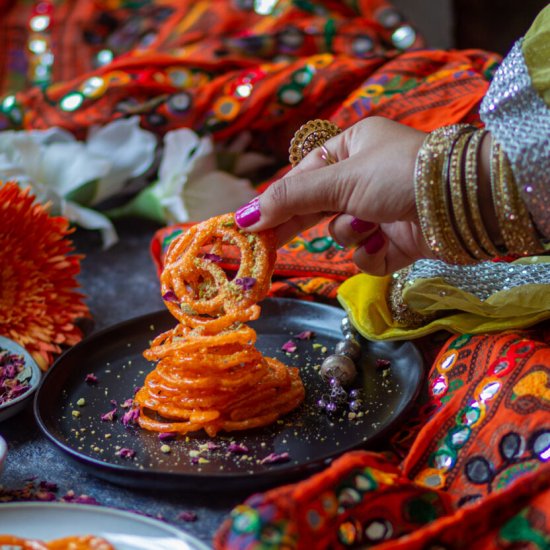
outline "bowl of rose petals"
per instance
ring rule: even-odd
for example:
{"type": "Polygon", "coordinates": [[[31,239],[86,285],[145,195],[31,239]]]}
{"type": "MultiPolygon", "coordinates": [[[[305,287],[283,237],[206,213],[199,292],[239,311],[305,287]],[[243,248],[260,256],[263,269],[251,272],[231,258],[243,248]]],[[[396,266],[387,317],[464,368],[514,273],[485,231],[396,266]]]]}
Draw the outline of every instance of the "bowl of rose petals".
{"type": "Polygon", "coordinates": [[[31,355],[22,347],[10,339],[0,336],[0,421],[7,419],[23,409],[31,398],[40,381],[41,371],[31,355]]]}

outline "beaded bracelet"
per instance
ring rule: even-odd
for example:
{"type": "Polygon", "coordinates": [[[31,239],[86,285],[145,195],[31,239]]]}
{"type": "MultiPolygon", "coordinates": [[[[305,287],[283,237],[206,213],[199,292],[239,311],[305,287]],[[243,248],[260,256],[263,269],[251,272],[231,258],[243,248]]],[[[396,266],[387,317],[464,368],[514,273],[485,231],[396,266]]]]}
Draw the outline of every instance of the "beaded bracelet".
{"type": "Polygon", "coordinates": [[[415,169],[415,197],[420,224],[425,240],[436,257],[446,262],[456,264],[468,264],[476,261],[464,248],[455,232],[450,215],[450,206],[447,197],[447,185],[450,155],[454,144],[461,134],[469,131],[470,125],[453,125],[438,129],[428,134],[421,147],[417,157],[415,169]]]}
{"type": "Polygon", "coordinates": [[[410,308],[403,298],[403,292],[412,266],[408,266],[394,273],[393,272],[387,291],[386,298],[388,306],[393,322],[400,326],[406,327],[410,329],[418,328],[428,323],[438,316],[434,314],[427,315],[421,314],[410,308]]]}
{"type": "Polygon", "coordinates": [[[540,253],[544,250],[537,236],[533,223],[517,188],[509,162],[499,143],[493,140],[491,159],[491,187],[494,205],[500,230],[509,254],[526,255],[540,253]]]}

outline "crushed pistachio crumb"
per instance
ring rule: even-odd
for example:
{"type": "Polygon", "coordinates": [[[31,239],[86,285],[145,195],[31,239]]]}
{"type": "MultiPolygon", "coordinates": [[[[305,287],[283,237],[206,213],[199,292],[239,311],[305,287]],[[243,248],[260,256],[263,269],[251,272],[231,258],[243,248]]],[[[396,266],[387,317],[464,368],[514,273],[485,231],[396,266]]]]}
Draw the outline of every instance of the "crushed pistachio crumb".
{"type": "Polygon", "coordinates": [[[81,407],[85,405],[86,403],[85,399],[84,398],[80,398],[76,403],[77,405],[81,407]]]}
{"type": "Polygon", "coordinates": [[[165,444],[163,444],[160,448],[161,452],[166,453],[170,453],[171,451],[171,447],[169,445],[165,444]]]}
{"type": "Polygon", "coordinates": [[[72,416],[76,418],[80,417],[80,412],[77,410],[73,410],[72,412],[72,416]]]}

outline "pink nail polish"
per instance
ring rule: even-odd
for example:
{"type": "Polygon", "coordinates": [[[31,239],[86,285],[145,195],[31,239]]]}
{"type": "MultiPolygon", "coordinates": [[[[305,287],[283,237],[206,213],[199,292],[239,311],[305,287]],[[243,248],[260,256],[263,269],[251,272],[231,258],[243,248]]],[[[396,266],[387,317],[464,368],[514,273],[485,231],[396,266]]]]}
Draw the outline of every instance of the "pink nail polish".
{"type": "Polygon", "coordinates": [[[366,240],[363,247],[367,254],[372,255],[380,251],[385,243],[385,239],[383,235],[380,231],[377,231],[366,240]]]}
{"type": "Polygon", "coordinates": [[[237,223],[240,227],[246,228],[254,224],[259,221],[261,215],[259,205],[259,199],[255,198],[247,204],[239,209],[235,213],[235,219],[237,223]]]}
{"type": "Polygon", "coordinates": [[[377,225],[372,222],[360,219],[361,218],[354,217],[350,223],[351,228],[358,233],[362,233],[367,232],[373,229],[377,225]]]}

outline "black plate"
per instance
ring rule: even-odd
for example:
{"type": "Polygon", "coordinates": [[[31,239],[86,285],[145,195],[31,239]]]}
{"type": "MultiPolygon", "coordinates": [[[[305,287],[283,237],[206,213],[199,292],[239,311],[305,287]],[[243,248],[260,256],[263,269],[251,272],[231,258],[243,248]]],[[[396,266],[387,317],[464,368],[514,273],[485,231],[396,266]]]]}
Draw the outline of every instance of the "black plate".
{"type": "Polygon", "coordinates": [[[209,438],[202,433],[168,442],[172,451],[163,454],[158,436],[135,427],[125,427],[119,418],[113,422],[101,422],[100,415],[112,409],[111,400],[121,403],[132,395],[153,366],[140,355],[155,335],[173,326],[175,321],[167,311],[156,312],[127,321],[92,335],[61,356],[45,377],[35,397],[35,413],[41,429],[52,442],[99,477],[126,486],[150,488],[217,490],[252,488],[285,482],[319,469],[337,455],[357,447],[367,447],[393,426],[416,397],[421,384],[423,369],[421,356],[411,342],[364,342],[358,385],[363,387],[363,413],[351,421],[345,408],[330,417],[320,411],[317,402],[328,388],[315,369],[342,338],[340,323],[345,313],[339,308],[308,302],[285,299],[268,299],[263,302],[260,320],[250,324],[258,331],[258,346],[264,353],[299,367],[306,389],[306,400],[301,407],[270,427],[231,434],[221,434],[212,441],[220,447],[212,450],[203,450],[209,438]],[[305,329],[314,331],[315,335],[311,340],[296,340],[297,350],[289,356],[281,350],[282,344],[305,329]],[[269,454],[289,452],[290,460],[284,463],[262,464],[261,460],[269,454]],[[135,458],[120,458],[115,452],[122,447],[136,450],[135,458]],[[243,454],[228,451],[231,441],[246,446],[249,451],[243,454]],[[389,359],[391,367],[385,370],[376,367],[377,358],[389,359]],[[98,379],[97,385],[86,384],[85,376],[94,372],[98,379]],[[77,406],[78,399],[84,399],[85,405],[77,406]]]}

